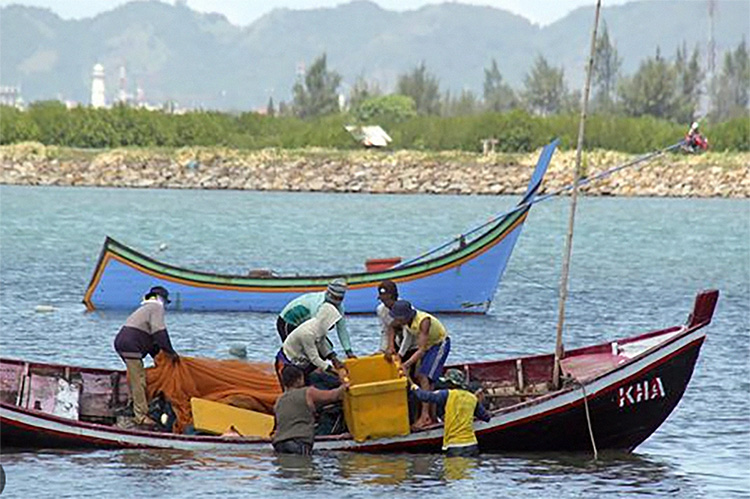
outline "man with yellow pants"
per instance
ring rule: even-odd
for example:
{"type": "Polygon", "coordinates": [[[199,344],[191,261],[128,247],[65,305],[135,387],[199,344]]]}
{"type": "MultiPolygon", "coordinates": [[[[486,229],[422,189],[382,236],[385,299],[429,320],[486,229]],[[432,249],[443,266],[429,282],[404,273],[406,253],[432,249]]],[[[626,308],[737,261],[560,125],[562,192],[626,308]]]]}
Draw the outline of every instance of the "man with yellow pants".
{"type": "Polygon", "coordinates": [[[486,422],[490,421],[491,416],[483,406],[476,394],[469,391],[466,384],[464,373],[457,369],[450,369],[446,372],[444,380],[451,388],[433,391],[423,390],[414,383],[411,387],[411,392],[418,400],[428,403],[433,403],[440,407],[444,408],[444,425],[443,450],[448,457],[461,456],[476,456],[479,452],[478,442],[473,427],[474,417],[486,422]]]}

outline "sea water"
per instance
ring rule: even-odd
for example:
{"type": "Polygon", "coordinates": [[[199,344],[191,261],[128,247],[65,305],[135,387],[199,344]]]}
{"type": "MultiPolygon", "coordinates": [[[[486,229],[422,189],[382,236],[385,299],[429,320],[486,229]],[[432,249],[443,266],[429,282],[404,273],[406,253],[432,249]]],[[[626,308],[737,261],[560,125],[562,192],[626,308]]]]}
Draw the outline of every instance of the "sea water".
{"type": "MultiPolygon", "coordinates": [[[[567,349],[684,323],[698,289],[719,288],[722,294],[692,380],[680,404],[658,431],[632,453],[603,453],[595,463],[590,454],[516,454],[446,459],[439,455],[396,455],[318,454],[311,458],[277,457],[271,453],[189,452],[141,450],[1,452],[0,461],[7,475],[6,497],[170,497],[193,496],[238,497],[369,497],[386,494],[395,497],[619,497],[623,496],[750,497],[750,200],[695,199],[582,198],[577,215],[565,329],[567,349]]],[[[182,267],[233,274],[264,267],[283,274],[332,273],[362,270],[368,257],[415,256],[512,207],[515,197],[479,196],[374,195],[0,186],[0,356],[97,367],[123,368],[111,344],[128,312],[85,312],[81,300],[107,234],[157,259],[182,267]]],[[[452,337],[451,361],[473,361],[549,352],[554,349],[559,279],[569,210],[568,199],[556,199],[534,206],[487,316],[441,316],[452,337]]],[[[168,313],[167,321],[174,348],[186,355],[228,358],[231,346],[246,346],[250,359],[270,361],[279,346],[273,314],[223,313],[168,313]]],[[[350,317],[352,344],[359,355],[376,350],[379,332],[375,317],[350,317]]]]}

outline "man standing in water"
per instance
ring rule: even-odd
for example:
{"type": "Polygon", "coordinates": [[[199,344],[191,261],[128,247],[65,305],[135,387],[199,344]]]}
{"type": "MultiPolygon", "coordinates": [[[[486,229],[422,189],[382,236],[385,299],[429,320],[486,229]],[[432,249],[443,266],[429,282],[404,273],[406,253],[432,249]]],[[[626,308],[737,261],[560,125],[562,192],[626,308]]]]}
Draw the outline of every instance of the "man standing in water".
{"type": "Polygon", "coordinates": [[[475,393],[469,391],[464,373],[457,369],[449,369],[445,376],[445,381],[449,388],[435,391],[427,391],[420,388],[416,385],[411,385],[411,392],[419,401],[433,403],[444,409],[444,424],[443,449],[448,457],[465,456],[475,456],[479,454],[478,442],[473,426],[474,417],[486,422],[490,422],[491,416],[484,407],[481,400],[482,393],[480,389],[475,393]]]}
{"type": "Polygon", "coordinates": [[[148,402],[146,392],[146,380],[143,359],[146,355],[151,355],[153,359],[162,349],[173,362],[179,361],[179,357],[173,348],[167,330],[165,320],[165,307],[170,301],[168,292],[164,287],[155,286],[145,295],[140,307],[129,316],[115,338],[114,343],[114,348],[126,364],[127,373],[133,406],[135,424],[149,427],[156,424],[148,415],[148,402]]]}
{"type": "Polygon", "coordinates": [[[281,380],[284,392],[274,406],[275,424],[272,440],[274,450],[279,453],[311,455],[314,441],[316,407],[342,399],[345,391],[349,386],[347,382],[332,390],[322,390],[312,387],[305,387],[303,371],[294,365],[286,365],[281,372],[281,380]]]}

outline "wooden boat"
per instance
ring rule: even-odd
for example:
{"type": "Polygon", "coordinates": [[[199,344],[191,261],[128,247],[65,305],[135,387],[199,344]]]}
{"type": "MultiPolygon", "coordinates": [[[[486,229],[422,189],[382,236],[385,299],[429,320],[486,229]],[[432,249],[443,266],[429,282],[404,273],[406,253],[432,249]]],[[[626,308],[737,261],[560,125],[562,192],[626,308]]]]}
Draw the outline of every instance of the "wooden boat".
{"type": "MultiPolygon", "coordinates": [[[[683,325],[566,352],[561,364],[564,383],[559,390],[549,390],[554,358],[552,354],[489,362],[470,363],[458,366],[467,372],[471,380],[482,383],[488,392],[487,401],[494,417],[489,423],[474,423],[482,452],[525,451],[584,451],[592,447],[590,432],[598,449],[632,450],[645,440],[663,423],[679,402],[688,384],[705,337],[703,328],[711,322],[719,292],[711,290],[699,293],[687,322],[683,325]]],[[[270,450],[268,440],[229,437],[184,435],[121,429],[114,426],[114,408],[125,403],[128,395],[124,372],[119,371],[24,362],[20,360],[0,359],[0,442],[3,447],[112,448],[130,447],[208,450],[212,448],[270,450]],[[78,420],[55,415],[48,396],[39,396],[61,380],[78,380],[82,383],[78,420]]],[[[355,442],[348,434],[317,438],[316,450],[368,452],[440,452],[443,428],[437,425],[405,436],[355,442]]]]}
{"type": "Polygon", "coordinates": [[[515,209],[500,217],[470,238],[460,238],[453,244],[445,244],[442,252],[428,253],[429,257],[415,259],[398,266],[371,272],[300,277],[296,276],[259,276],[223,275],[186,269],[160,262],[108,237],[105,242],[83,300],[88,309],[135,309],[144,292],[155,285],[168,287],[173,302],[169,307],[177,310],[278,312],[291,300],[300,294],[325,289],[326,284],[335,277],[344,277],[350,286],[345,298],[345,307],[348,313],[373,313],[377,305],[377,286],[383,279],[390,279],[398,283],[401,294],[408,297],[418,308],[435,312],[470,313],[485,313],[488,309],[528,214],[558,142],[557,140],[543,148],[525,195],[515,209]]]}

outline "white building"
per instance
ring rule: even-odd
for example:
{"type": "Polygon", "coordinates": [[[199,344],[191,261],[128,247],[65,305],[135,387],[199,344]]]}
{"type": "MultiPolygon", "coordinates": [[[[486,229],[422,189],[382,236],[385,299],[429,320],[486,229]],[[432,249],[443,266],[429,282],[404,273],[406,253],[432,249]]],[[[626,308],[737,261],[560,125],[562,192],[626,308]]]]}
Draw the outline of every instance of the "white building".
{"type": "Polygon", "coordinates": [[[21,97],[21,90],[19,86],[0,86],[0,105],[15,107],[19,109],[23,108],[23,100],[21,97]]]}
{"type": "Polygon", "coordinates": [[[91,93],[91,106],[94,108],[106,108],[105,80],[104,69],[102,65],[97,63],[94,66],[92,74],[91,93]]]}

